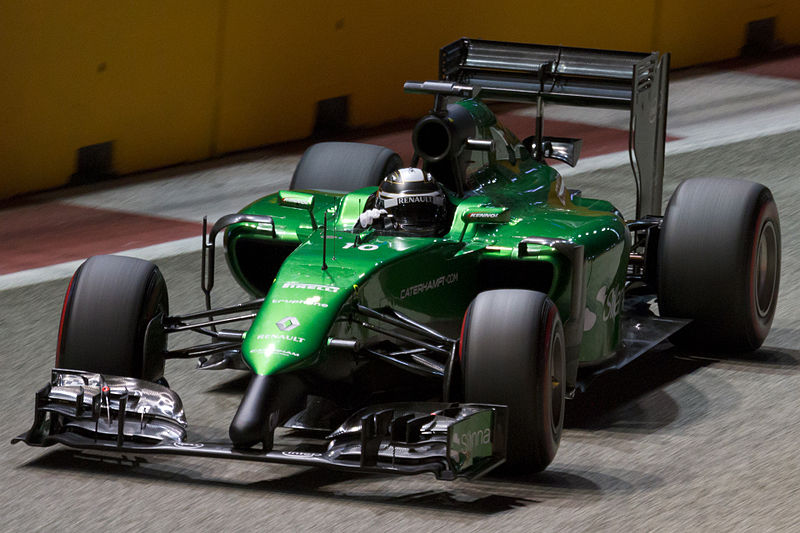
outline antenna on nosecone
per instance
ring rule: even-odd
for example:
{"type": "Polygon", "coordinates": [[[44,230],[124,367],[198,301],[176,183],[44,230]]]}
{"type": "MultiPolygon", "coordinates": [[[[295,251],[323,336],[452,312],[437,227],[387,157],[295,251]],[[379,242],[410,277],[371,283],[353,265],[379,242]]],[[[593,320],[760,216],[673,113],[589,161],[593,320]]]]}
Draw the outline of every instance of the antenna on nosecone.
{"type": "Polygon", "coordinates": [[[333,228],[332,226],[333,233],[333,241],[332,258],[335,262],[335,251],[337,246],[336,237],[336,224],[338,209],[338,204],[334,204],[333,221],[333,228]]]}
{"type": "Polygon", "coordinates": [[[327,270],[326,257],[327,230],[327,210],[324,214],[323,229],[323,246],[322,267],[322,271],[327,270]]]}

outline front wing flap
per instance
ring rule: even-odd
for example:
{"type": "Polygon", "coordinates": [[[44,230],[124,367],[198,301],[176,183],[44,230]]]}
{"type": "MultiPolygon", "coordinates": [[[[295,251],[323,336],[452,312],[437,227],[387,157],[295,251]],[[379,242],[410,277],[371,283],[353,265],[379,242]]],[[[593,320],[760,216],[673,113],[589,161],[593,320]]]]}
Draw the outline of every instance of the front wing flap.
{"type": "Polygon", "coordinates": [[[180,398],[170,389],[145,381],[71,370],[54,369],[49,384],[36,394],[34,423],[29,431],[12,440],[35,446],[67,445],[74,448],[112,451],[136,454],[153,453],[211,457],[323,467],[370,472],[409,474],[432,472],[438,479],[475,478],[503,463],[506,455],[507,408],[498,405],[426,402],[386,404],[362,409],[324,439],[276,439],[273,450],[239,449],[228,443],[194,442],[187,440],[187,425],[180,398]]]}

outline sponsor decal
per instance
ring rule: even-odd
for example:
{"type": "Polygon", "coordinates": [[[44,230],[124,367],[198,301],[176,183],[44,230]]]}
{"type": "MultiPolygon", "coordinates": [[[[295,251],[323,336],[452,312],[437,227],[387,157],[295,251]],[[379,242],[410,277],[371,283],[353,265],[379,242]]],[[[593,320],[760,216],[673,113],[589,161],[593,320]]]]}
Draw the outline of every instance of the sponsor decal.
{"type": "Polygon", "coordinates": [[[396,198],[397,204],[406,204],[423,203],[427,203],[441,205],[443,204],[443,198],[437,196],[427,195],[416,195],[412,196],[400,196],[396,198]]]}
{"type": "Polygon", "coordinates": [[[301,337],[291,335],[279,334],[261,334],[257,336],[257,340],[282,340],[294,342],[301,343],[305,341],[305,339],[301,337]]]}
{"type": "Polygon", "coordinates": [[[280,331],[289,331],[299,326],[300,325],[299,320],[295,317],[286,317],[276,322],[276,325],[280,331]]]}
{"type": "Polygon", "coordinates": [[[404,204],[419,204],[423,203],[428,204],[433,204],[439,206],[444,205],[444,196],[438,192],[432,192],[414,195],[407,195],[395,193],[382,193],[382,196],[384,208],[389,208],[404,204]]]}
{"type": "MultiPolygon", "coordinates": [[[[363,251],[372,251],[376,250],[380,247],[374,244],[362,244],[358,246],[357,245],[357,249],[363,251]]],[[[355,243],[350,242],[345,244],[342,248],[345,249],[349,249],[354,247],[355,243]]]]}
{"type": "Polygon", "coordinates": [[[300,354],[298,353],[285,350],[277,349],[273,349],[272,353],[273,353],[286,356],[295,357],[300,357],[300,354]]]}
{"type": "Polygon", "coordinates": [[[446,285],[450,285],[458,281],[458,272],[453,272],[401,290],[400,293],[400,298],[403,299],[423,293],[446,285]]]}
{"type": "Polygon", "coordinates": [[[282,455],[286,456],[307,457],[320,457],[323,455],[320,453],[309,452],[295,451],[282,451],[282,455]]]}
{"type": "Polygon", "coordinates": [[[448,428],[448,437],[449,457],[459,471],[472,465],[475,459],[492,456],[492,436],[491,432],[492,420],[492,411],[480,411],[454,424],[448,428]]]}
{"type": "Polygon", "coordinates": [[[603,312],[602,317],[604,321],[615,318],[620,315],[623,304],[623,293],[616,287],[615,287],[608,291],[605,285],[598,292],[595,300],[603,304],[603,312]]]}
{"type": "Polygon", "coordinates": [[[258,348],[250,350],[250,354],[262,354],[265,356],[270,356],[274,354],[295,357],[300,357],[300,354],[295,352],[275,348],[274,345],[270,345],[266,348],[258,348]]]}
{"type": "Polygon", "coordinates": [[[328,308],[328,304],[320,302],[321,297],[317,296],[313,296],[303,300],[299,299],[273,299],[272,302],[274,304],[299,304],[324,308],[328,308]]]}
{"type": "Polygon", "coordinates": [[[200,448],[204,447],[204,444],[200,443],[192,443],[180,442],[178,441],[171,444],[175,447],[184,448],[200,448]]]}
{"type": "Polygon", "coordinates": [[[511,213],[508,208],[500,207],[486,207],[467,211],[462,216],[462,220],[465,222],[487,222],[496,223],[509,222],[511,218],[511,213]]]}
{"type": "Polygon", "coordinates": [[[494,219],[499,217],[503,213],[491,212],[474,212],[469,214],[469,219],[494,219]]]}
{"type": "Polygon", "coordinates": [[[334,293],[338,292],[339,287],[327,285],[319,284],[305,283],[301,283],[291,281],[283,283],[283,288],[291,288],[298,289],[315,290],[334,293]]]}

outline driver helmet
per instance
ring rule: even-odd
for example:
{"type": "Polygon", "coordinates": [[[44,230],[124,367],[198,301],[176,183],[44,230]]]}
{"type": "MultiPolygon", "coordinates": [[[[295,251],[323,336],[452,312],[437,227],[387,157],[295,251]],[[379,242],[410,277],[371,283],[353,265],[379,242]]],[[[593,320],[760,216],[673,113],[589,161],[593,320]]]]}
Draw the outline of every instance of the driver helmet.
{"type": "Polygon", "coordinates": [[[418,168],[402,168],[389,174],[380,185],[377,194],[376,207],[385,210],[391,217],[396,228],[420,235],[433,235],[442,233],[447,227],[448,212],[447,199],[441,187],[430,174],[418,168]]]}

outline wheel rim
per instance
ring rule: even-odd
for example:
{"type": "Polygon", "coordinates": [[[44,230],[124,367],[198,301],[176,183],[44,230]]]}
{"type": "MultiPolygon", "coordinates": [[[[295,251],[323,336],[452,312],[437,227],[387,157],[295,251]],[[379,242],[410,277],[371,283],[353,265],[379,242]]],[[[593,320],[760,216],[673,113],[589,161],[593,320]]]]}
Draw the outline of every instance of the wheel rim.
{"type": "Polygon", "coordinates": [[[777,275],[777,235],[773,222],[769,220],[762,226],[756,247],[755,269],[754,278],[755,289],[754,293],[755,305],[759,318],[763,319],[767,317],[773,308],[777,275]]]}
{"type": "Polygon", "coordinates": [[[553,434],[557,434],[562,417],[564,390],[564,352],[563,337],[558,331],[554,331],[550,344],[549,362],[550,370],[551,396],[550,402],[551,406],[551,427],[553,434]]]}

